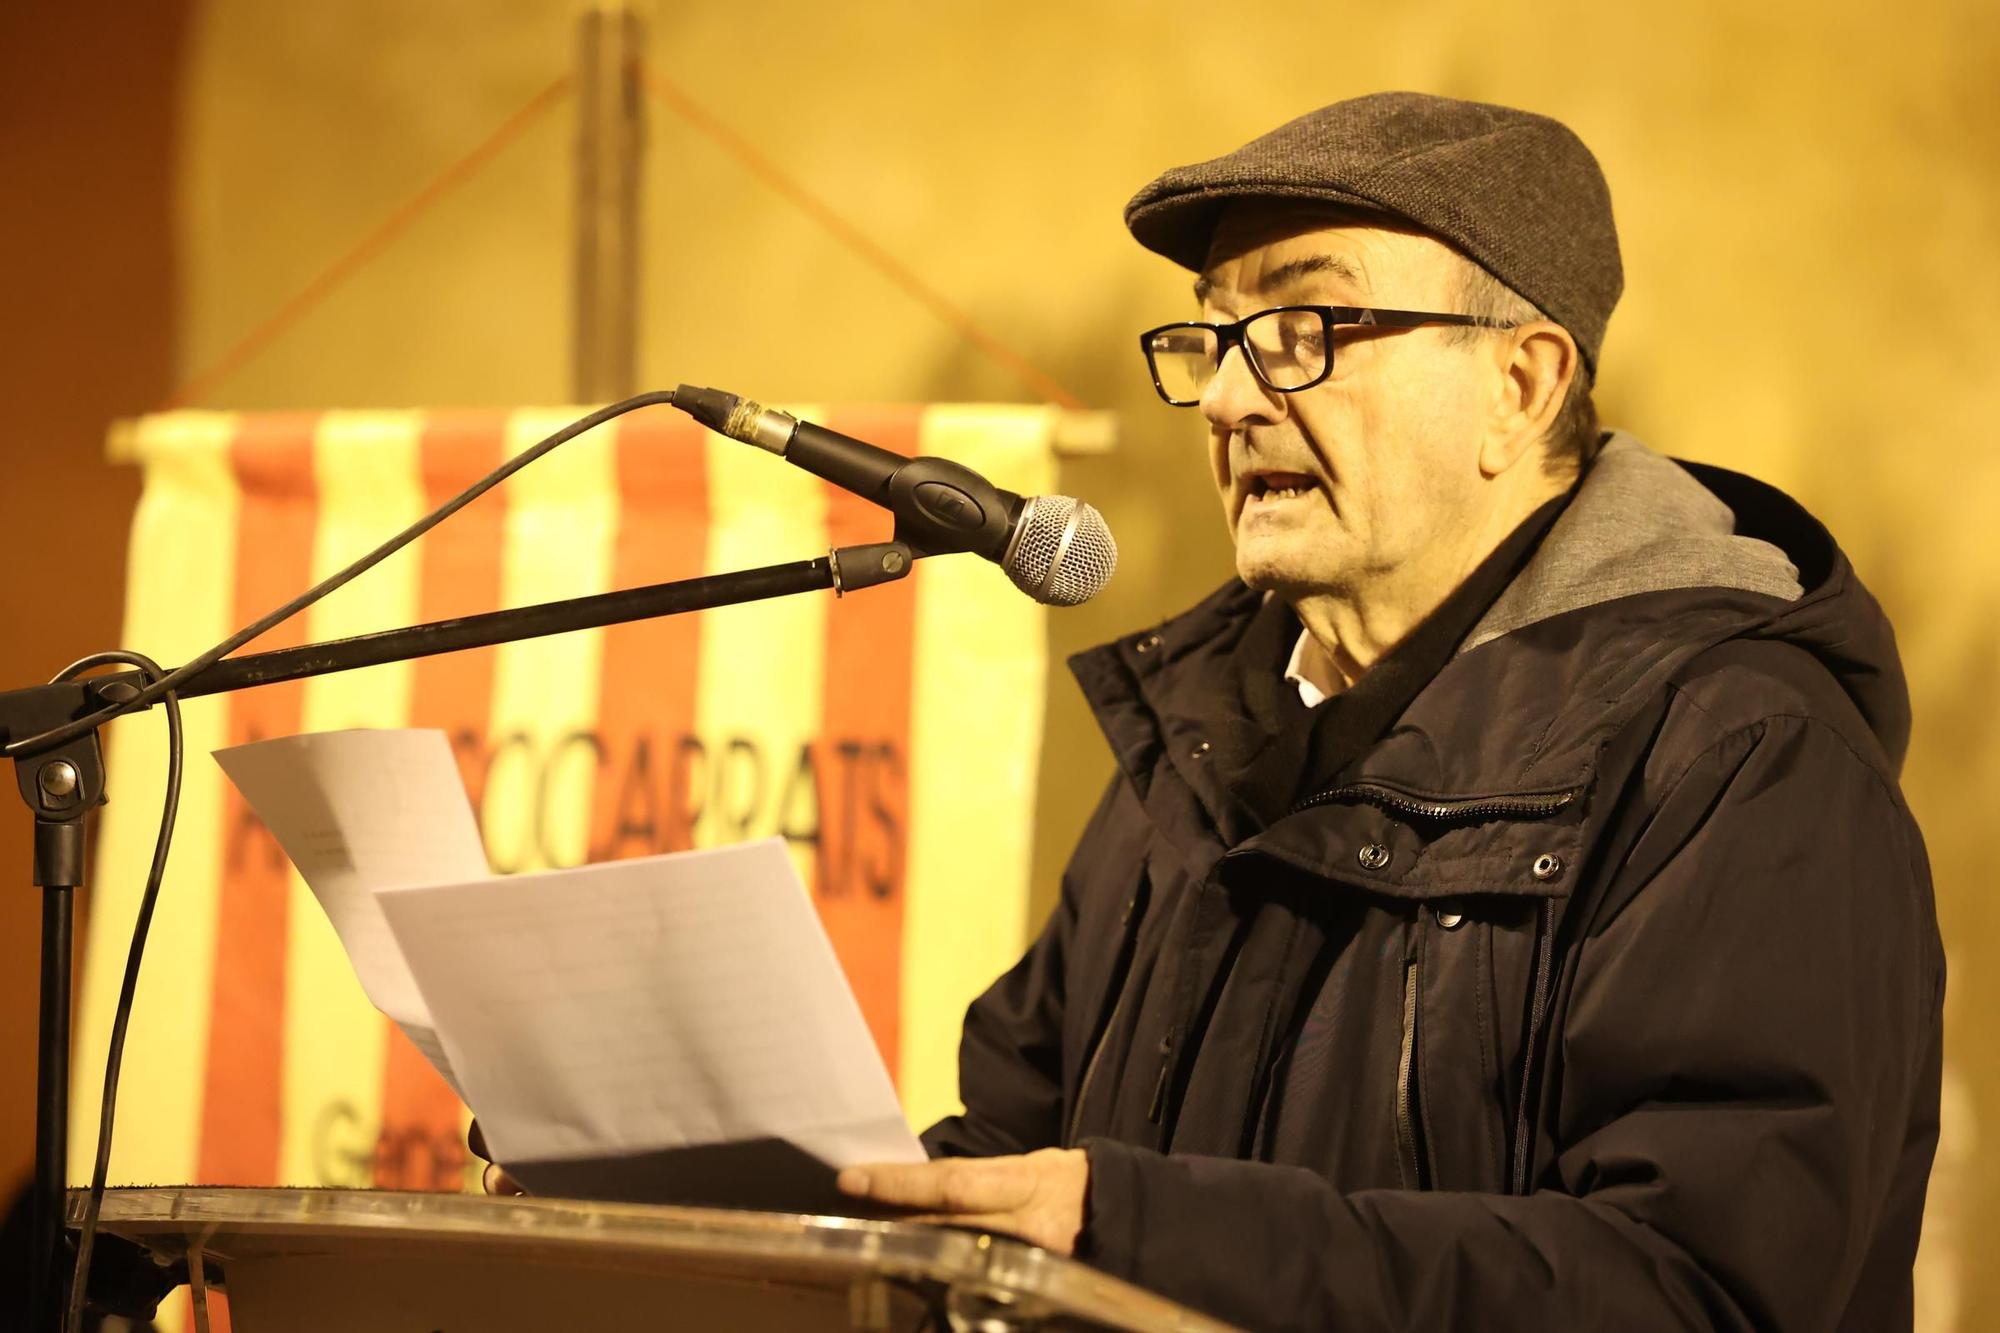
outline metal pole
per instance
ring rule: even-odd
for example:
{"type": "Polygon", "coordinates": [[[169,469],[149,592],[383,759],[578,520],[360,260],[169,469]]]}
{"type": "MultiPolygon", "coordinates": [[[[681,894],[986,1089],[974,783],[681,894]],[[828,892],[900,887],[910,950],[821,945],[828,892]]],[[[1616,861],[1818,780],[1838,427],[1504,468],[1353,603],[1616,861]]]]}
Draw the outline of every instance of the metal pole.
{"type": "Polygon", "coordinates": [[[67,1090],[69,1053],[70,969],[72,891],[67,885],[44,888],[42,926],[40,1020],[38,1058],[37,1149],[33,1215],[32,1328],[39,1333],[60,1329],[66,1291],[62,1219],[67,1158],[67,1090]]]}
{"type": "Polygon", "coordinates": [[[583,11],[578,20],[578,58],[572,370],[575,400],[582,403],[607,402],[636,393],[641,158],[644,138],[643,106],[637,66],[643,50],[643,23],[625,0],[602,0],[583,11]]]}

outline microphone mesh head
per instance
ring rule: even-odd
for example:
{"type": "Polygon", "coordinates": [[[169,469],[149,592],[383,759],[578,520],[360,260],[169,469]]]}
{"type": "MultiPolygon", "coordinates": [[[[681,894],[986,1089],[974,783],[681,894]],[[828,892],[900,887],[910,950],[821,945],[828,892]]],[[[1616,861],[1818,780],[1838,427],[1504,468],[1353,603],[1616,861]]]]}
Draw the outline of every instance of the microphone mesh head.
{"type": "Polygon", "coordinates": [[[1047,605],[1068,606],[1080,604],[1100,592],[1115,571],[1117,555],[1115,542],[1099,511],[1068,496],[1037,496],[1027,499],[1002,564],[1010,579],[1034,600],[1047,605]]]}

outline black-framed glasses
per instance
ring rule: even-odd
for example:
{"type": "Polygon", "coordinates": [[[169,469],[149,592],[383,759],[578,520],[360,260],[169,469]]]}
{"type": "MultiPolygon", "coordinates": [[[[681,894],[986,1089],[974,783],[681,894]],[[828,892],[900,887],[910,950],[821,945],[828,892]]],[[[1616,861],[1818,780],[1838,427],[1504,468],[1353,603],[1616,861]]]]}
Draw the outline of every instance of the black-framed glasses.
{"type": "Polygon", "coordinates": [[[1301,305],[1269,308],[1230,324],[1176,322],[1143,333],[1139,339],[1158,393],[1171,406],[1195,406],[1230,348],[1240,345],[1257,380],[1274,391],[1288,393],[1310,388],[1328,379],[1334,368],[1334,327],[1407,329],[1436,324],[1502,328],[1511,326],[1469,315],[1358,307],[1301,305]]]}

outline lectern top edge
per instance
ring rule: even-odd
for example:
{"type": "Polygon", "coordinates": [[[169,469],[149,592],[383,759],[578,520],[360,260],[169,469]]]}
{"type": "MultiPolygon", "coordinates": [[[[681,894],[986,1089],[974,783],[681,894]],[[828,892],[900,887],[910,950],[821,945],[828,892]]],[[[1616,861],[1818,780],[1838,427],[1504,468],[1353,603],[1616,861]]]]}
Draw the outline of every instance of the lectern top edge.
{"type": "MultiPolygon", "coordinates": [[[[578,1259],[681,1270],[700,1269],[828,1285],[872,1278],[1002,1293],[1082,1321],[1080,1326],[1187,1333],[1226,1333],[1229,1327],[1066,1258],[1009,1238],[919,1223],[624,1203],[369,1190],[197,1187],[116,1188],[105,1193],[100,1226],[171,1263],[196,1244],[224,1266],[304,1253],[383,1246],[474,1250],[493,1260],[510,1253],[574,1254],[578,1259]]],[[[68,1220],[73,1227],[82,1217],[84,1191],[68,1195],[68,1220]]]]}

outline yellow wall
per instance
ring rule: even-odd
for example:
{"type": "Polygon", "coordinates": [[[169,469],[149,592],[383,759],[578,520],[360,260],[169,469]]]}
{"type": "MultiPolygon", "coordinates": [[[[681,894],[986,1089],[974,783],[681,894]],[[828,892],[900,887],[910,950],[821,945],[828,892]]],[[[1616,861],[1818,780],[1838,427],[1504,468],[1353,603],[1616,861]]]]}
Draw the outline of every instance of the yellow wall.
{"type": "MultiPolygon", "coordinates": [[[[1121,413],[1124,440],[1114,457],[1071,463],[1063,487],[1100,503],[1121,538],[1123,570],[1108,595],[1055,621],[1056,648],[1066,652],[1181,607],[1227,573],[1226,544],[1198,465],[1193,424],[1154,402],[1134,352],[1134,331],[1188,309],[1184,276],[1130,243],[1118,219],[1125,197],[1158,168],[1223,151],[1312,105],[1377,88],[1410,87],[1532,106],[1573,124],[1605,162],[1625,238],[1629,293],[1605,347],[1600,399],[1608,417],[1669,451],[1746,469],[1793,490],[1828,521],[1896,620],[1915,692],[1917,735],[1906,784],[1931,841],[1952,974],[1952,1076],[1922,1303],[1927,1328],[1975,1327],[2000,1318],[2000,1274],[1968,1260],[2000,1243],[2000,1044],[1979,1020],[2000,1002],[2000,919],[1987,897],[1986,829],[2000,796],[2000,739],[1991,680],[2000,661],[2000,547],[1988,510],[2000,497],[1999,412],[2000,210],[1999,10],[1985,0],[1628,6],[1565,0],[1534,7],[1428,0],[1390,5],[1226,5],[1207,0],[1074,0],[1011,6],[691,0],[652,9],[650,59],[1089,403],[1121,413]]],[[[213,0],[196,16],[184,78],[178,190],[182,370],[196,371],[567,64],[569,3],[370,0],[319,6],[213,0]]],[[[1010,379],[657,106],[648,153],[643,379],[706,381],[772,400],[949,400],[1018,397],[1010,379]]],[[[243,408],[565,401],[569,120],[551,117],[209,401],[243,408]]],[[[1046,886],[1108,766],[1073,693],[1058,675],[1050,702],[1037,856],[1046,886]]]]}

